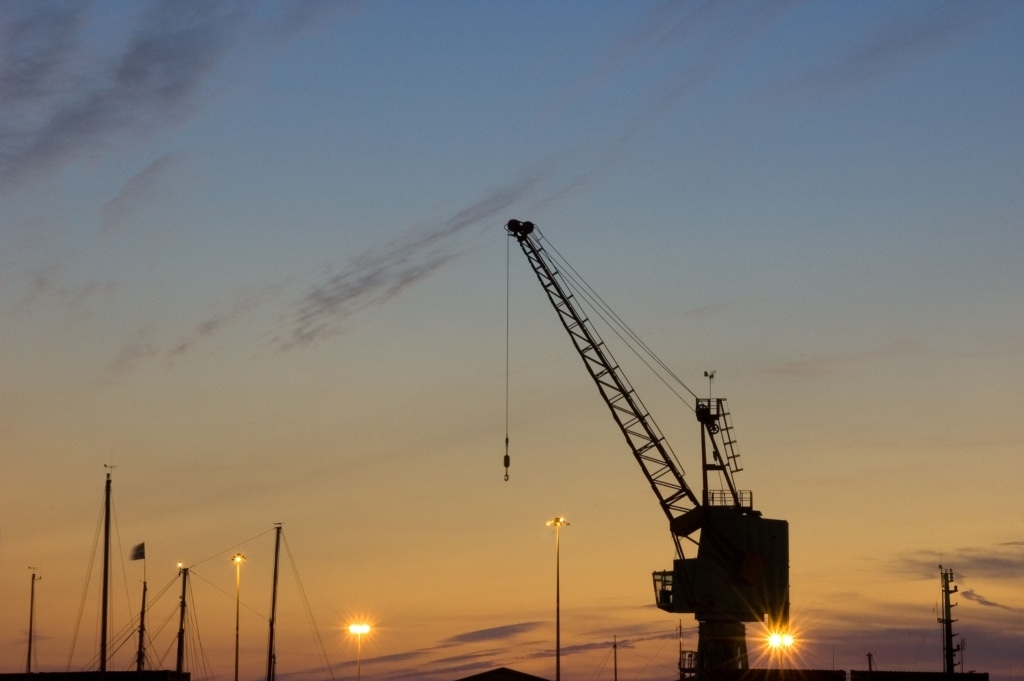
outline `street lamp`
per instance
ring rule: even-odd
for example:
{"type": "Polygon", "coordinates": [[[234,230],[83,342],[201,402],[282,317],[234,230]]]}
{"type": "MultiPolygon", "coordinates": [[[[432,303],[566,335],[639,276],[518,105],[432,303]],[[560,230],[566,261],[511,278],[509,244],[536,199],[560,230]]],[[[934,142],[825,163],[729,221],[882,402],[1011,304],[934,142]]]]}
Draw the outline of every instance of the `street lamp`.
{"type": "Polygon", "coordinates": [[[240,553],[236,553],[230,560],[235,564],[236,572],[236,606],[235,639],[234,679],[234,681],[238,681],[239,675],[239,627],[240,605],[240,569],[241,563],[245,560],[245,556],[240,553]]]}
{"type": "Polygon", "coordinates": [[[360,681],[361,677],[361,636],[370,632],[370,625],[363,623],[357,623],[349,625],[349,632],[357,637],[357,681],[360,681]]]}
{"type": "Polygon", "coordinates": [[[569,522],[563,517],[559,516],[547,522],[546,525],[555,527],[556,535],[556,681],[560,681],[560,527],[569,525],[569,522]]]}

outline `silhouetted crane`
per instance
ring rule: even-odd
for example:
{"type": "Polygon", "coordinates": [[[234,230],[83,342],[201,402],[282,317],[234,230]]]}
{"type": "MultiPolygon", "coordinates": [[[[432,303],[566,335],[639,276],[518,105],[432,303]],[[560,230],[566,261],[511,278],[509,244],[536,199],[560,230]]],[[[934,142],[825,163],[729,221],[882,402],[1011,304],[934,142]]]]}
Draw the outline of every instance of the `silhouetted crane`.
{"type": "MultiPolygon", "coordinates": [[[[786,628],[789,616],[788,551],[788,522],[763,518],[753,507],[751,492],[736,488],[732,476],[741,470],[725,399],[694,397],[693,409],[701,430],[702,488],[699,495],[691,488],[663,436],[594,327],[577,304],[568,283],[541,244],[542,235],[533,223],[511,220],[506,225],[507,233],[517,240],[624,437],[666,515],[677,553],[672,570],[652,573],[657,607],[672,613],[693,613],[698,622],[697,677],[719,669],[747,669],[748,663],[744,622],[768,621],[771,628],[786,628]],[[708,490],[708,475],[717,472],[725,483],[721,490],[708,490]],[[697,546],[694,558],[684,555],[684,541],[697,546]]],[[[714,372],[705,372],[710,381],[714,372]]]]}

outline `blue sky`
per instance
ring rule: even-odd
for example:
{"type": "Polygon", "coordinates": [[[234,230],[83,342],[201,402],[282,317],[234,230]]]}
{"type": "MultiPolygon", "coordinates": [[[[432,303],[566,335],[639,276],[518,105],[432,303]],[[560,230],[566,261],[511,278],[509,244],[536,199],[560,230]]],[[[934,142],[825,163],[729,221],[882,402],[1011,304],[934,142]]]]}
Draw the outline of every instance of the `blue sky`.
{"type": "MultiPolygon", "coordinates": [[[[801,665],[861,669],[870,650],[882,668],[934,669],[942,659],[935,614],[939,561],[957,571],[967,663],[1001,681],[1020,676],[1024,520],[1020,503],[1024,236],[1024,6],[1017,2],[206,2],[151,2],[0,3],[0,437],[6,471],[0,492],[0,589],[6,613],[27,613],[27,564],[40,567],[38,667],[60,670],[67,662],[105,468],[112,463],[124,544],[147,541],[149,581],[173,580],[178,559],[210,576],[198,607],[214,673],[228,674],[233,642],[231,553],[247,551],[246,674],[262,670],[271,526],[282,521],[339,675],[352,673],[353,643],[341,632],[349,617],[370,616],[379,629],[364,642],[364,677],[395,678],[404,670],[442,680],[501,665],[551,677],[553,539],[543,520],[566,514],[562,668],[567,679],[609,678],[608,641],[618,636],[620,666],[636,678],[664,678],[675,670],[676,622],[651,606],[649,572],[669,567],[673,549],[661,514],[528,268],[501,228],[509,218],[531,220],[684,381],[703,390],[703,370],[716,369],[715,390],[729,398],[746,469],[740,481],[766,515],[790,521],[794,621],[802,628],[801,665]],[[509,328],[511,479],[504,483],[506,313],[509,328]]],[[[617,353],[686,468],[697,470],[693,418],[617,353]]],[[[295,598],[296,624],[282,627],[281,674],[316,667],[295,598]]],[[[27,624],[13,614],[0,625],[0,666],[22,669],[27,624]]],[[[128,564],[123,592],[134,594],[138,565],[128,564]]]]}

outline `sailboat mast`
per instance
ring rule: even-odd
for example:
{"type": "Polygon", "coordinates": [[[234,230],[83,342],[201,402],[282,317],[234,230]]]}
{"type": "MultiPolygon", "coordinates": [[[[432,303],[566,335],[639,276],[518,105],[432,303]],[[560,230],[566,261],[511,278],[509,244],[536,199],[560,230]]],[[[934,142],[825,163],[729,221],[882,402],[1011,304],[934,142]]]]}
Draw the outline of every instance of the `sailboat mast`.
{"type": "Polygon", "coordinates": [[[143,585],[142,602],[140,616],[139,637],[136,664],[136,670],[140,672],[144,670],[145,658],[145,647],[144,643],[145,629],[145,617],[147,597],[147,583],[144,579],[143,585]]]}
{"type": "Polygon", "coordinates": [[[106,475],[104,510],[104,533],[101,618],[100,664],[99,671],[106,672],[108,645],[108,624],[110,549],[110,521],[111,477],[109,471],[106,475]]]}
{"type": "Polygon", "coordinates": [[[271,612],[269,622],[269,637],[267,661],[267,670],[266,681],[274,681],[276,668],[275,633],[276,612],[279,564],[280,543],[281,539],[282,527],[281,523],[275,523],[276,530],[272,594],[271,612]]]}
{"type": "Polygon", "coordinates": [[[182,567],[180,571],[182,579],[182,586],[180,602],[180,610],[179,627],[177,643],[176,671],[179,676],[183,673],[184,669],[185,633],[186,609],[186,603],[187,583],[189,571],[188,567],[182,567]]]}
{"type": "Polygon", "coordinates": [[[31,577],[30,606],[30,612],[28,636],[28,648],[26,668],[26,674],[32,673],[31,667],[32,661],[33,636],[34,632],[34,601],[35,583],[38,579],[34,568],[29,568],[33,570],[31,577]]]}

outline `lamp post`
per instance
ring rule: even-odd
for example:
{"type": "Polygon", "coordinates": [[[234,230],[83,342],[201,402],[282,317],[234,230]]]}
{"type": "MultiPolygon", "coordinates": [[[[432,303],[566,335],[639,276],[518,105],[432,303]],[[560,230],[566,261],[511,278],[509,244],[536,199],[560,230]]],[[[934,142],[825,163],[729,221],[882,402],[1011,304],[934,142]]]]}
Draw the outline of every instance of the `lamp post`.
{"type": "Polygon", "coordinates": [[[569,525],[569,522],[563,517],[559,516],[547,522],[546,525],[555,527],[556,536],[556,673],[555,680],[560,681],[560,527],[569,525]]]}
{"type": "Polygon", "coordinates": [[[239,636],[240,602],[240,567],[245,558],[241,553],[236,553],[231,559],[235,565],[236,571],[236,611],[235,634],[234,681],[238,681],[239,675],[239,636]]]}
{"type": "Polygon", "coordinates": [[[349,625],[349,632],[357,637],[357,681],[361,681],[361,636],[370,632],[370,624],[358,623],[349,625]]]}

